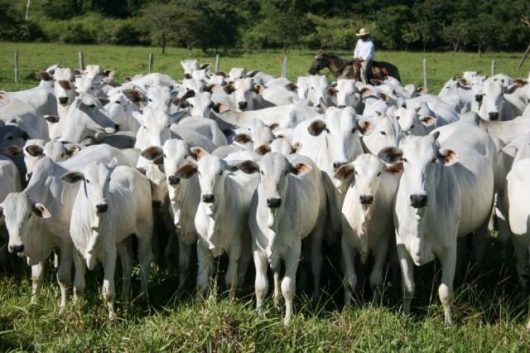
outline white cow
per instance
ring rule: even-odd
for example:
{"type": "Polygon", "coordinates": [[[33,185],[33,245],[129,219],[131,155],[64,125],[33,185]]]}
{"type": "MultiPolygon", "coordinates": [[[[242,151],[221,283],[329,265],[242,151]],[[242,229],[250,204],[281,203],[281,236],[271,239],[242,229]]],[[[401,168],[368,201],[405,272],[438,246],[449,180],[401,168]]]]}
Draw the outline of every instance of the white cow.
{"type": "Polygon", "coordinates": [[[103,294],[108,306],[110,319],[114,317],[114,301],[115,297],[114,278],[117,255],[121,259],[123,275],[123,295],[128,296],[130,288],[130,278],[132,271],[132,249],[128,249],[127,238],[134,234],[138,242],[138,255],[141,269],[142,287],[142,296],[147,296],[147,281],[153,256],[151,246],[151,240],[153,228],[150,188],[147,178],[134,169],[126,166],[116,166],[117,162],[114,158],[108,165],[102,162],[92,162],[81,170],[65,173],[60,179],[73,184],[82,181],[82,187],[79,187],[73,206],[71,215],[70,232],[76,251],[74,255],[76,268],[75,287],[74,295],[82,293],[85,287],[84,275],[86,266],[92,271],[97,262],[101,262],[104,268],[103,294]]]}
{"type": "Polygon", "coordinates": [[[66,144],[56,141],[48,141],[33,139],[29,139],[22,149],[24,156],[24,162],[26,166],[26,174],[25,178],[29,181],[33,172],[33,170],[38,160],[44,156],[49,156],[54,162],[61,162],[66,160],[78,153],[81,149],[80,145],[66,144]]]}
{"type": "Polygon", "coordinates": [[[313,297],[318,299],[322,261],[321,248],[326,217],[326,197],[321,174],[317,167],[309,158],[295,154],[286,157],[278,153],[268,153],[258,163],[251,161],[242,162],[237,167],[246,173],[259,173],[260,181],[252,199],[250,210],[250,228],[252,235],[252,251],[256,268],[255,291],[258,309],[262,308],[264,298],[268,291],[267,269],[270,266],[274,273],[274,295],[275,303],[278,307],[282,293],[285,300],[286,311],[284,319],[285,325],[291,321],[293,313],[293,302],[296,285],[296,273],[302,253],[302,240],[307,237],[310,243],[305,247],[310,258],[314,279],[314,288],[313,297]],[[285,262],[285,274],[280,284],[281,259],[285,262]]]}
{"type": "Polygon", "coordinates": [[[109,97],[109,102],[104,107],[108,114],[111,119],[120,125],[120,131],[129,131],[136,134],[140,126],[140,125],[133,115],[133,112],[139,112],[140,108],[135,104],[123,93],[119,92],[109,97]]]}
{"type": "Polygon", "coordinates": [[[367,152],[377,155],[383,148],[391,146],[397,147],[404,135],[399,122],[391,116],[386,115],[382,115],[371,119],[360,119],[359,126],[363,127],[363,132],[362,141],[367,152]]]}
{"type": "Polygon", "coordinates": [[[369,255],[373,253],[374,263],[370,275],[370,284],[378,296],[383,283],[384,265],[389,247],[394,238],[394,226],[392,214],[399,179],[396,174],[400,174],[401,168],[393,166],[388,167],[377,157],[371,154],[363,154],[356,158],[354,162],[344,165],[337,170],[334,177],[346,181],[350,181],[351,185],[347,190],[342,210],[342,234],[341,245],[344,264],[344,276],[343,280],[345,304],[349,304],[357,284],[357,274],[355,268],[355,260],[358,255],[362,263],[365,263],[369,255]]]}
{"type": "Polygon", "coordinates": [[[504,94],[508,92],[508,84],[504,77],[498,77],[494,76],[486,80],[483,85],[483,95],[481,99],[481,104],[478,113],[481,119],[486,120],[511,120],[517,116],[514,112],[512,105],[508,102],[504,96],[504,94]]]}
{"type": "Polygon", "coordinates": [[[414,292],[413,265],[419,266],[438,258],[442,265],[442,277],[438,292],[444,309],[446,325],[452,325],[451,308],[453,300],[453,281],[455,273],[457,249],[457,238],[475,231],[478,238],[487,236],[487,228],[493,200],[495,147],[489,136],[482,130],[464,121],[439,128],[430,135],[422,137],[408,136],[401,142],[401,148],[390,147],[381,151],[379,155],[387,163],[403,162],[403,170],[396,198],[394,218],[398,256],[400,261],[403,285],[403,311],[407,316],[410,312],[410,305],[414,292]]]}
{"type": "Polygon", "coordinates": [[[6,125],[13,125],[18,127],[26,132],[30,138],[49,140],[49,131],[46,122],[40,112],[33,107],[28,103],[17,98],[10,98],[0,93],[0,118],[6,125]]]}
{"type": "Polygon", "coordinates": [[[213,259],[227,252],[229,259],[229,263],[225,280],[229,293],[230,299],[235,299],[237,283],[243,281],[250,258],[250,231],[248,224],[250,202],[258,181],[258,175],[248,175],[240,172],[226,161],[213,154],[208,154],[205,150],[198,148],[191,148],[191,156],[197,159],[197,164],[187,164],[183,166],[176,172],[176,176],[184,179],[193,177],[197,172],[201,191],[201,196],[195,219],[195,227],[199,235],[197,250],[199,265],[197,281],[198,290],[200,295],[205,295],[208,289],[212,264],[213,259]]]}

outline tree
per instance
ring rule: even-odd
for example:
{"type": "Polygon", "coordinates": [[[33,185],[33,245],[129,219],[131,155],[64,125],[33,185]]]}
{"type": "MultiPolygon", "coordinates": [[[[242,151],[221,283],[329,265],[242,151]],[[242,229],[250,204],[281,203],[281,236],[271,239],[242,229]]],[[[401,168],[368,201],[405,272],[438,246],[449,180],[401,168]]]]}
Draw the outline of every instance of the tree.
{"type": "Polygon", "coordinates": [[[152,42],[156,43],[162,47],[162,54],[165,54],[166,47],[171,43],[176,43],[183,44],[191,51],[200,31],[200,26],[202,19],[200,12],[196,10],[185,8],[172,4],[152,3],[143,10],[143,20],[145,24],[149,29],[152,42]]]}
{"type": "Polygon", "coordinates": [[[468,37],[469,30],[467,22],[459,20],[455,20],[448,26],[443,26],[442,36],[448,43],[452,45],[453,49],[453,54],[457,52],[460,44],[466,44],[468,37]]]}
{"type": "Polygon", "coordinates": [[[307,16],[314,26],[316,33],[316,37],[319,43],[321,49],[351,49],[354,47],[356,39],[355,33],[357,32],[356,18],[350,18],[346,19],[340,18],[325,18],[310,13],[307,16]]]}

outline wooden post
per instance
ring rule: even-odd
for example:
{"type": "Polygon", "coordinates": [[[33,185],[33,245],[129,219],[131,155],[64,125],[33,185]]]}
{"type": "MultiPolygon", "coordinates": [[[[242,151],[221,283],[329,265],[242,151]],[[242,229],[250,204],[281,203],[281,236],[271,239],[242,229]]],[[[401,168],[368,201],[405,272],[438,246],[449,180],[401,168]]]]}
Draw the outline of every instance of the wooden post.
{"type": "Polygon", "coordinates": [[[26,9],[25,20],[28,20],[29,16],[29,11],[31,0],[28,0],[27,3],[26,9]]]}
{"type": "Polygon", "coordinates": [[[219,72],[220,59],[220,55],[218,54],[216,54],[215,65],[215,71],[216,73],[219,72]]]}
{"type": "Polygon", "coordinates": [[[287,76],[288,61],[288,57],[286,56],[285,55],[283,62],[281,70],[281,77],[286,78],[287,76]]]}
{"type": "Polygon", "coordinates": [[[492,60],[491,71],[491,76],[494,76],[495,75],[496,67],[496,60],[494,60],[496,59],[492,60]]]}
{"type": "Polygon", "coordinates": [[[16,84],[18,84],[20,80],[19,79],[20,75],[19,68],[19,55],[18,51],[15,51],[15,55],[14,60],[15,58],[14,69],[14,80],[16,84]]]}
{"type": "Polygon", "coordinates": [[[79,70],[84,70],[84,59],[83,52],[79,51],[81,52],[78,52],[78,58],[79,66],[79,70]]]}
{"type": "Polygon", "coordinates": [[[427,60],[425,57],[423,60],[423,79],[424,77],[423,83],[424,91],[427,92],[428,92],[428,86],[427,69],[427,60]]]}
{"type": "Polygon", "coordinates": [[[528,56],[530,52],[530,45],[529,45],[526,50],[517,68],[517,70],[521,70],[520,69],[522,66],[524,62],[528,56]]]}
{"type": "Polygon", "coordinates": [[[149,64],[148,69],[149,67],[148,71],[149,73],[153,73],[154,63],[154,56],[151,52],[149,55],[149,64]]]}

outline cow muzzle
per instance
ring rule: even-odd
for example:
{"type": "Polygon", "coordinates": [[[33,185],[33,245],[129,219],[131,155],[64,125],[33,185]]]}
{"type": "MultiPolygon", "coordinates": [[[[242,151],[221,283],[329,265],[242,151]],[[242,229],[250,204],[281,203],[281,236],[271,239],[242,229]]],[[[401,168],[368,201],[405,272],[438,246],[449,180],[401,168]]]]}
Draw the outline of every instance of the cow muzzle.
{"type": "Polygon", "coordinates": [[[215,198],[213,194],[204,194],[202,197],[203,202],[206,203],[213,203],[215,200],[215,198]]]}
{"type": "Polygon", "coordinates": [[[19,254],[24,252],[24,244],[21,244],[17,245],[10,245],[9,248],[9,252],[12,253],[19,254]]]}
{"type": "Polygon", "coordinates": [[[60,97],[58,98],[59,104],[60,104],[64,106],[67,105],[68,101],[68,97],[60,97]]]}
{"type": "Polygon", "coordinates": [[[280,207],[281,205],[281,199],[279,198],[268,198],[267,201],[267,206],[272,209],[275,209],[280,207]]]}
{"type": "Polygon", "coordinates": [[[239,102],[238,105],[239,109],[242,110],[246,110],[248,106],[247,102],[239,102]]]}
{"type": "Polygon", "coordinates": [[[411,194],[410,197],[411,206],[414,208],[422,208],[426,206],[427,204],[427,195],[423,194],[411,194]]]}
{"type": "Polygon", "coordinates": [[[162,201],[158,200],[153,200],[152,203],[152,208],[156,209],[161,208],[162,204],[162,201]]]}
{"type": "Polygon", "coordinates": [[[489,119],[493,121],[498,120],[499,117],[499,113],[497,112],[491,112],[487,115],[489,115],[489,119]]]}
{"type": "Polygon", "coordinates": [[[371,205],[373,203],[374,197],[371,195],[361,195],[360,198],[360,203],[364,205],[371,205]]]}
{"type": "Polygon", "coordinates": [[[104,213],[108,211],[108,204],[97,204],[96,207],[97,212],[100,213],[104,213]]]}

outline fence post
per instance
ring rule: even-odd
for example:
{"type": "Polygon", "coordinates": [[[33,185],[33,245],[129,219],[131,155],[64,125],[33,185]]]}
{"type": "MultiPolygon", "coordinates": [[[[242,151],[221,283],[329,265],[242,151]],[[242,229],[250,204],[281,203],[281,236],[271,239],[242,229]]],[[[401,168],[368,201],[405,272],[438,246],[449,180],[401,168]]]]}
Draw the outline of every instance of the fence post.
{"type": "Polygon", "coordinates": [[[281,70],[281,77],[286,78],[287,76],[288,61],[288,57],[286,56],[285,55],[283,62],[281,70]]]}
{"type": "Polygon", "coordinates": [[[216,54],[215,63],[215,71],[216,73],[219,72],[220,60],[220,55],[218,54],[216,54]]]}
{"type": "Polygon", "coordinates": [[[427,69],[427,60],[425,57],[423,60],[423,81],[424,91],[427,92],[428,92],[428,86],[427,69]]]}
{"type": "Polygon", "coordinates": [[[154,64],[154,56],[151,52],[149,55],[149,62],[148,67],[149,73],[152,73],[153,72],[154,64]]]}
{"type": "Polygon", "coordinates": [[[80,71],[84,70],[84,56],[82,51],[81,51],[79,52],[78,53],[79,69],[80,71]]]}
{"type": "Polygon", "coordinates": [[[15,51],[15,55],[14,60],[15,58],[14,69],[14,80],[17,85],[19,82],[19,78],[20,74],[19,69],[19,55],[18,51],[15,51]]]}
{"type": "Polygon", "coordinates": [[[492,60],[491,71],[491,76],[494,76],[495,75],[496,67],[496,60],[494,59],[492,60]]]}

